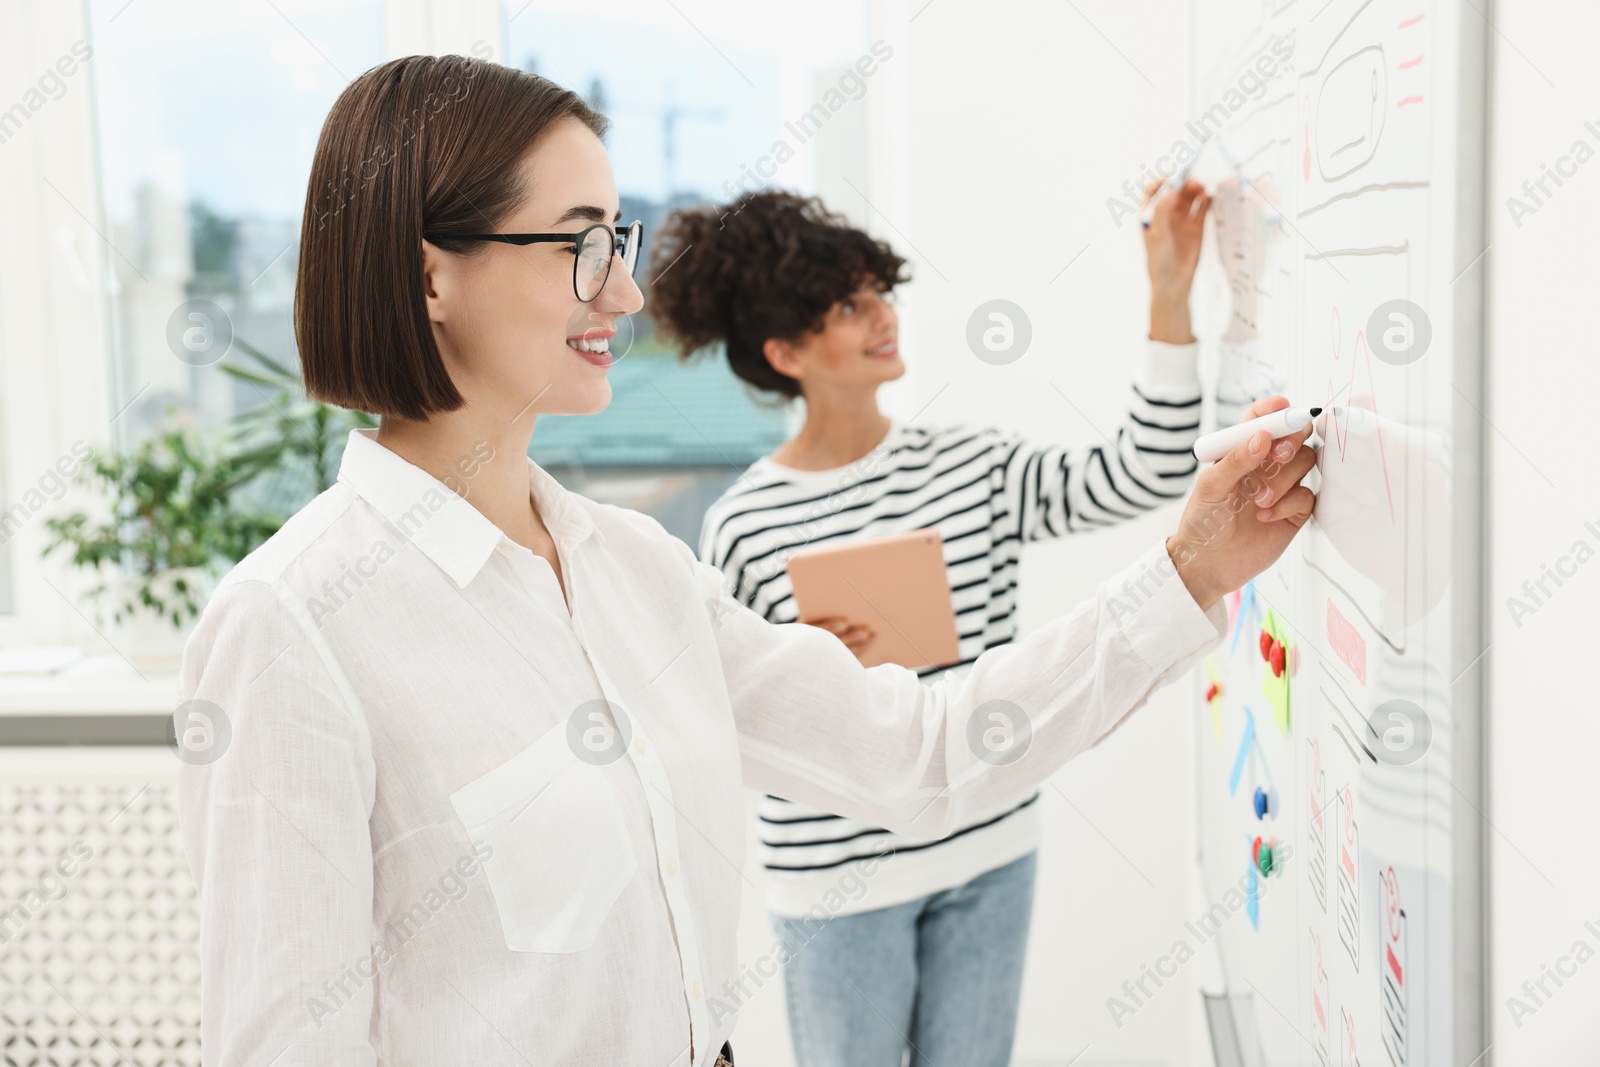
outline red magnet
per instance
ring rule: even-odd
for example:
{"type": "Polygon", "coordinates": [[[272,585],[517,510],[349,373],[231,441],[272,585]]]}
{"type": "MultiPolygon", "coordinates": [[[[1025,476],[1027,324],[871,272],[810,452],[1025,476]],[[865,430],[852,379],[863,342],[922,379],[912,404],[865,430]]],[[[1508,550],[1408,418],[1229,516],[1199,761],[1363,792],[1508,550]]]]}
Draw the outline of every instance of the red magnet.
{"type": "Polygon", "coordinates": [[[1262,657],[1269,663],[1275,677],[1282,677],[1287,667],[1288,651],[1283,643],[1273,637],[1269,631],[1263,629],[1260,634],[1259,645],[1262,657]]]}

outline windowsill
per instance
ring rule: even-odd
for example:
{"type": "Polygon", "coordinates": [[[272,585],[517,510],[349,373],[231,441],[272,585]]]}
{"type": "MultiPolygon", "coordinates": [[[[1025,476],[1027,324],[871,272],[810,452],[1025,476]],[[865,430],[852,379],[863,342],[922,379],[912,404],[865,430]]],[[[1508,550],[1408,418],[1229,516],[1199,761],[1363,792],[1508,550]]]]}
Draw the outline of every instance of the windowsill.
{"type": "Polygon", "coordinates": [[[0,716],[49,715],[171,715],[176,705],[177,671],[137,670],[119,656],[90,656],[52,674],[17,674],[0,676],[0,716]]]}

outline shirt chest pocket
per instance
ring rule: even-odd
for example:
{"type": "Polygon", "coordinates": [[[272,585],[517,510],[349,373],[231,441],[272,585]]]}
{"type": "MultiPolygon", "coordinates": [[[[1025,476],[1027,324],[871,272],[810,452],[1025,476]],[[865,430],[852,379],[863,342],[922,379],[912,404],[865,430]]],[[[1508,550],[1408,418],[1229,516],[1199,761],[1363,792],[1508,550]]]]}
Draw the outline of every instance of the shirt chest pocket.
{"type": "Polygon", "coordinates": [[[581,952],[592,944],[605,917],[636,870],[637,864],[618,803],[600,768],[579,760],[568,745],[565,723],[548,732],[530,747],[451,795],[452,804],[475,843],[486,843],[493,852],[483,865],[497,907],[507,948],[517,951],[561,953],[581,952]]]}

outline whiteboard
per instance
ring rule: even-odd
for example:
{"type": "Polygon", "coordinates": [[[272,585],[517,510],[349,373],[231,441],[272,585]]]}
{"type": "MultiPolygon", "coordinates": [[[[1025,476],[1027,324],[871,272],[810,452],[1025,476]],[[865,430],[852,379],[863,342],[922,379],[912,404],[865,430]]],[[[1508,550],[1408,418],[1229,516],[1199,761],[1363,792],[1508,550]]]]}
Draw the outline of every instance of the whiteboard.
{"type": "Polygon", "coordinates": [[[1320,494],[1314,518],[1277,564],[1229,599],[1230,632],[1195,678],[1197,873],[1186,938],[1210,959],[1208,1013],[1218,1065],[1465,1066],[1485,1048],[1478,654],[1482,651],[1478,585],[1481,295],[1484,46],[1480,17],[1449,0],[1194,0],[1191,143],[1207,141],[1195,171],[1213,191],[1214,240],[1196,287],[1196,322],[1225,329],[1255,391],[1284,392],[1295,404],[1324,405],[1319,465],[1306,482],[1320,494]]]}

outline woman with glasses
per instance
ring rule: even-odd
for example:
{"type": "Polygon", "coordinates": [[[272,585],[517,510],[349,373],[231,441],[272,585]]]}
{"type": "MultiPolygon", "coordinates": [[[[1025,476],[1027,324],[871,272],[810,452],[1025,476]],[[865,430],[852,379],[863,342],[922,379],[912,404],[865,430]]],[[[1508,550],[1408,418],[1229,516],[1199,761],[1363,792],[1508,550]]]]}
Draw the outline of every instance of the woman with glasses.
{"type": "MultiPolygon", "coordinates": [[[[1130,412],[1112,442],[1076,447],[1030,443],[1006,429],[891,418],[878,409],[878,388],[904,374],[892,295],[907,265],[890,247],[827,212],[819,201],[768,190],[726,205],[682,210],[669,217],[657,246],[650,313],[685,354],[720,346],[736,376],[772,396],[804,402],[804,422],[791,440],[744,472],[705,515],[699,557],[723,571],[732,597],[772,623],[796,622],[798,610],[784,562],[793,551],[927,528],[940,530],[959,638],[959,662],[917,671],[924,684],[963,675],[985,652],[1015,640],[1019,560],[1022,544],[1108,527],[1182,498],[1198,467],[1191,450],[1200,428],[1201,394],[1187,305],[1209,201],[1196,181],[1154,204],[1144,237],[1151,285],[1150,338],[1131,361],[1130,412]]],[[[927,833],[906,833],[780,795],[763,799],[758,823],[774,930],[793,950],[784,971],[796,1060],[804,1067],[895,1067],[909,1050],[913,1066],[1005,1067],[1010,1061],[1031,911],[1039,830],[1038,792],[1031,792],[1000,811],[983,810],[936,841],[927,833]],[[845,869],[871,862],[868,888],[836,909],[822,906],[845,869]]],[[[875,637],[868,619],[814,619],[858,653],[875,637]]],[[[997,739],[1013,735],[1015,724],[997,722],[997,739]]],[[[933,412],[956,410],[960,401],[948,396],[933,412]]],[[[1222,416],[1235,421],[1241,405],[1224,403],[1222,416]]]]}
{"type": "Polygon", "coordinates": [[[727,1006],[752,966],[734,951],[743,857],[742,785],[930,838],[1012,806],[1055,768],[1097,740],[1217,641],[1225,616],[1220,598],[1278,557],[1310,512],[1309,449],[1274,463],[1264,435],[1204,473],[1177,528],[1076,610],[978,661],[966,678],[928,686],[899,666],[864,668],[836,638],[812,626],[774,626],[721,592],[722,576],[647,516],[569,494],[526,455],[539,416],[598,412],[609,402],[608,341],[643,301],[630,273],[639,249],[621,222],[600,114],[548,80],[472,58],[410,56],[371,70],[348,85],[329,114],[315,153],[301,239],[295,330],[310,394],[381,415],[380,428],[351,433],[336,482],[219,582],[185,653],[176,717],[182,838],[199,891],[203,1045],[207,1064],[511,1063],[709,1065],[725,1058],[738,1010],[727,1006]],[[1026,760],[988,764],[964,740],[975,707],[1001,698],[1026,711],[1034,731],[1026,760]],[[415,114],[430,116],[404,148],[388,141],[415,114]]]}

